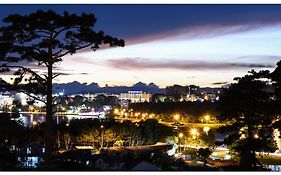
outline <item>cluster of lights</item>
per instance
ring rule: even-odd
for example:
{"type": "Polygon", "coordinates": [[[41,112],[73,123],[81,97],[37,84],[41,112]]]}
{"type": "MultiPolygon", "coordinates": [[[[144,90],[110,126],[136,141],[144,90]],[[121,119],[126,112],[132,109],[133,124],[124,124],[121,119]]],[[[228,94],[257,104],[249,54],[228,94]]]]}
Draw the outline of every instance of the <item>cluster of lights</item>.
{"type": "Polygon", "coordinates": [[[196,128],[192,128],[190,131],[191,134],[193,139],[195,139],[198,135],[199,137],[199,133],[197,129],[196,128]]]}
{"type": "Polygon", "coordinates": [[[174,118],[176,121],[180,119],[180,115],[179,114],[175,114],[174,117],[174,118]]]}
{"type": "Polygon", "coordinates": [[[125,110],[127,109],[117,109],[116,107],[113,111],[114,115],[120,116],[131,117],[142,117],[140,118],[145,119],[147,117],[151,119],[155,117],[155,114],[153,113],[147,114],[149,113],[133,112],[133,109],[125,110]]]}

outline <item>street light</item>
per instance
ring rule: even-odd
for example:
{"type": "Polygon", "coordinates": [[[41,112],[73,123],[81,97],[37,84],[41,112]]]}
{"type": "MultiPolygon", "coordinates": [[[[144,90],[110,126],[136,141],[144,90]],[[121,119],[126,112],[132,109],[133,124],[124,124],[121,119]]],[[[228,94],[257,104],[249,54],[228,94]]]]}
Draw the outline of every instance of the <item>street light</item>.
{"type": "Polygon", "coordinates": [[[206,132],[207,135],[210,129],[210,127],[203,127],[203,131],[206,132]]]}
{"type": "Polygon", "coordinates": [[[179,152],[181,156],[181,138],[184,136],[183,133],[179,133],[178,135],[179,139],[179,152]]]}
{"type": "Polygon", "coordinates": [[[207,122],[208,121],[210,120],[210,116],[209,115],[205,115],[204,118],[207,122]]]}
{"type": "Polygon", "coordinates": [[[183,133],[179,133],[178,137],[179,135],[179,138],[182,138],[183,137],[183,133]]]}
{"type": "Polygon", "coordinates": [[[104,126],[102,125],[100,126],[101,130],[101,150],[103,147],[103,130],[104,126]]]}
{"type": "Polygon", "coordinates": [[[33,121],[32,124],[33,125],[35,126],[37,123],[36,121],[33,121]]]}
{"type": "Polygon", "coordinates": [[[180,117],[180,115],[179,114],[175,114],[174,117],[175,120],[178,121],[180,117]]]}
{"type": "Polygon", "coordinates": [[[198,137],[199,133],[198,133],[197,129],[193,128],[193,130],[192,128],[190,132],[191,134],[193,139],[195,139],[197,135],[198,137]]]}
{"type": "Polygon", "coordinates": [[[33,112],[34,108],[33,106],[29,106],[29,112],[33,112]]]}
{"type": "Polygon", "coordinates": [[[118,109],[114,109],[114,113],[115,115],[119,114],[119,110],[118,109]]]}

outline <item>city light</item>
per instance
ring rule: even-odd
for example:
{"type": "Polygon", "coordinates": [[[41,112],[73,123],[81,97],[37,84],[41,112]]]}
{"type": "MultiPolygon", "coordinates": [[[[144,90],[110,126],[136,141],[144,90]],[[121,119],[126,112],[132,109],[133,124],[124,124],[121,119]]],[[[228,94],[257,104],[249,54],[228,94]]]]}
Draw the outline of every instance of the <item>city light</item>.
{"type": "Polygon", "coordinates": [[[197,129],[194,128],[190,130],[190,132],[192,136],[193,139],[195,139],[197,135],[198,137],[199,133],[198,133],[197,129]]]}
{"type": "Polygon", "coordinates": [[[254,138],[258,139],[256,138],[259,138],[258,134],[256,134],[255,133],[254,138]]]}
{"type": "Polygon", "coordinates": [[[33,106],[29,106],[29,110],[32,110],[30,111],[34,110],[34,107],[33,106]]]}
{"type": "Polygon", "coordinates": [[[203,127],[203,131],[207,133],[207,135],[210,129],[210,127],[203,127]]]}
{"type": "Polygon", "coordinates": [[[210,120],[210,116],[209,115],[205,115],[204,118],[206,121],[210,120]]]}
{"type": "Polygon", "coordinates": [[[119,114],[119,110],[118,109],[114,109],[114,114],[117,114],[115,115],[119,114]]]}
{"type": "Polygon", "coordinates": [[[179,135],[179,138],[182,138],[183,137],[183,133],[179,133],[178,137],[179,135]]]}
{"type": "Polygon", "coordinates": [[[179,114],[175,114],[174,117],[175,120],[179,120],[180,116],[179,114]]]}
{"type": "Polygon", "coordinates": [[[208,95],[206,95],[208,94],[204,95],[204,100],[208,101],[209,99],[208,95]]]}

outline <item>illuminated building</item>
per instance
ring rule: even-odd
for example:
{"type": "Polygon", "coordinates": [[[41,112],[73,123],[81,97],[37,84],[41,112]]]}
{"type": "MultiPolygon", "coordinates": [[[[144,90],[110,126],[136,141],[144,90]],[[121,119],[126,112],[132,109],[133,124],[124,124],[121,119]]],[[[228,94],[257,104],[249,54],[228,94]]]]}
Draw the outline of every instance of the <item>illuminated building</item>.
{"type": "Polygon", "coordinates": [[[121,93],[119,97],[120,100],[127,100],[131,102],[131,103],[144,102],[150,102],[151,100],[152,94],[140,91],[128,91],[128,93],[121,93]]]}

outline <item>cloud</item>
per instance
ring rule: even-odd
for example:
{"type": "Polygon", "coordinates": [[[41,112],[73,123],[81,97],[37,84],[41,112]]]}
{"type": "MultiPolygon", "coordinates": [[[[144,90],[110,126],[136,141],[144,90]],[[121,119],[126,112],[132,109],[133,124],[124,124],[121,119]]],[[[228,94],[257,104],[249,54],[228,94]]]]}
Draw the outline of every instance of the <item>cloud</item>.
{"type": "Polygon", "coordinates": [[[267,64],[261,64],[243,63],[215,62],[197,61],[175,60],[155,61],[147,59],[139,58],[123,58],[119,59],[115,59],[107,60],[107,64],[112,67],[117,69],[128,70],[145,70],[166,69],[187,70],[227,70],[231,69],[248,68],[271,68],[274,66],[267,64]]]}
{"type": "Polygon", "coordinates": [[[226,81],[224,82],[217,82],[211,84],[213,85],[225,85],[230,83],[226,81]]]}
{"type": "Polygon", "coordinates": [[[73,75],[88,75],[88,73],[73,73],[59,72],[55,72],[53,73],[57,73],[64,76],[73,75]]]}

